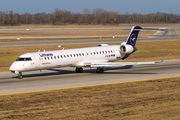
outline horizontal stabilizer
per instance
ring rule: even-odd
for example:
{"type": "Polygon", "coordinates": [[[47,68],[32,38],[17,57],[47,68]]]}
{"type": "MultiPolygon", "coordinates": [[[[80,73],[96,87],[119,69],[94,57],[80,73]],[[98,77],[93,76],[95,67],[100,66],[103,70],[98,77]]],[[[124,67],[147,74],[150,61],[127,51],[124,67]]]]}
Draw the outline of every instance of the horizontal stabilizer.
{"type": "MultiPolygon", "coordinates": [[[[138,31],[142,30],[147,31],[165,31],[165,29],[163,29],[157,28],[159,29],[151,28],[145,28],[141,27],[143,28],[135,28],[134,31],[138,31]]],[[[121,29],[124,30],[132,30],[130,29],[121,29]]]]}

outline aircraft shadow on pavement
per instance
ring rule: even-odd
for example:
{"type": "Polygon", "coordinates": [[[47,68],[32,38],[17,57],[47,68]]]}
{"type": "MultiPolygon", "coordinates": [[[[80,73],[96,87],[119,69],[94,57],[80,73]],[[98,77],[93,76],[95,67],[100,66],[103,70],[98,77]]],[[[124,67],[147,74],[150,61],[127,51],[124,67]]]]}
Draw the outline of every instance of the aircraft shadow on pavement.
{"type": "MultiPolygon", "coordinates": [[[[58,75],[63,74],[61,75],[68,74],[74,74],[75,72],[75,70],[71,69],[73,70],[69,70],[55,69],[47,69],[50,71],[54,71],[52,72],[47,73],[49,72],[47,72],[43,73],[43,72],[31,74],[24,74],[23,77],[32,77],[45,76],[49,76],[58,75]]],[[[120,70],[125,69],[129,69],[133,67],[133,65],[126,65],[128,66],[118,67],[112,67],[114,68],[110,67],[105,67],[104,70],[106,72],[100,74],[157,74],[155,73],[146,73],[142,72],[144,73],[141,72],[141,73],[134,71],[133,72],[131,71],[127,72],[129,71],[125,72],[121,71],[111,72],[108,70],[118,70],[118,69],[120,70]]],[[[86,69],[82,72],[85,73],[98,74],[100,73],[96,73],[96,69],[94,68],[92,69],[86,69]]],[[[12,78],[17,78],[17,76],[16,76],[12,78]]],[[[78,72],[77,74],[79,74],[78,72]]]]}
{"type": "MultiPolygon", "coordinates": [[[[50,69],[51,71],[55,71],[56,72],[51,72],[47,73],[49,72],[43,73],[43,72],[31,74],[25,74],[24,73],[23,78],[26,77],[32,77],[45,76],[50,76],[64,74],[71,74],[76,72],[69,70],[58,70],[52,69],[54,70],[50,69]]],[[[18,76],[14,77],[12,78],[18,78],[16,77],[18,76]]]]}

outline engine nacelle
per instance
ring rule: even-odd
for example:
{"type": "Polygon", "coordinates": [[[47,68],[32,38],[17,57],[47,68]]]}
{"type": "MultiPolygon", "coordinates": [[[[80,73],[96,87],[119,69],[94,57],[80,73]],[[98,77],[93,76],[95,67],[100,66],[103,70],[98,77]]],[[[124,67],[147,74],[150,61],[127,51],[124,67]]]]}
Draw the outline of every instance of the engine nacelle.
{"type": "Polygon", "coordinates": [[[121,45],[120,48],[120,53],[125,54],[130,54],[136,51],[137,49],[134,47],[130,45],[121,45]]]}

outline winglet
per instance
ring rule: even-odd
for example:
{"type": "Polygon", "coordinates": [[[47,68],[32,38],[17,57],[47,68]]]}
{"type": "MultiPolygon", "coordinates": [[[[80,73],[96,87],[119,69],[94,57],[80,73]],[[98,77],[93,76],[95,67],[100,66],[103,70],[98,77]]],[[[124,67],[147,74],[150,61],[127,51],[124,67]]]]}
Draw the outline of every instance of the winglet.
{"type": "Polygon", "coordinates": [[[160,61],[154,63],[159,63],[163,62],[166,58],[170,56],[171,52],[170,54],[168,54],[165,58],[160,61]]]}
{"type": "Polygon", "coordinates": [[[170,56],[171,53],[167,55],[161,62],[163,62],[166,58],[170,56]]]}

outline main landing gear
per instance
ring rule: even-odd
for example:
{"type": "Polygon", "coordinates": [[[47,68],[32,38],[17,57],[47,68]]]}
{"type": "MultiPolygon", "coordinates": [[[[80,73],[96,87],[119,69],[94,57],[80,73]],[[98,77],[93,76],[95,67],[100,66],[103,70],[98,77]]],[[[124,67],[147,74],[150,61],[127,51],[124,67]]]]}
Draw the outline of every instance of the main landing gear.
{"type": "Polygon", "coordinates": [[[83,68],[81,67],[79,68],[77,68],[75,69],[76,73],[82,73],[83,72],[83,68]]]}
{"type": "Polygon", "coordinates": [[[18,75],[18,79],[22,79],[23,77],[21,72],[19,72],[18,75]]]}
{"type": "MultiPolygon", "coordinates": [[[[104,73],[104,69],[100,67],[99,66],[96,70],[96,73],[104,73]]],[[[83,72],[83,68],[81,67],[75,69],[76,73],[82,73],[83,72]]]]}
{"type": "Polygon", "coordinates": [[[96,73],[104,73],[104,69],[99,67],[96,69],[96,73]]]}

